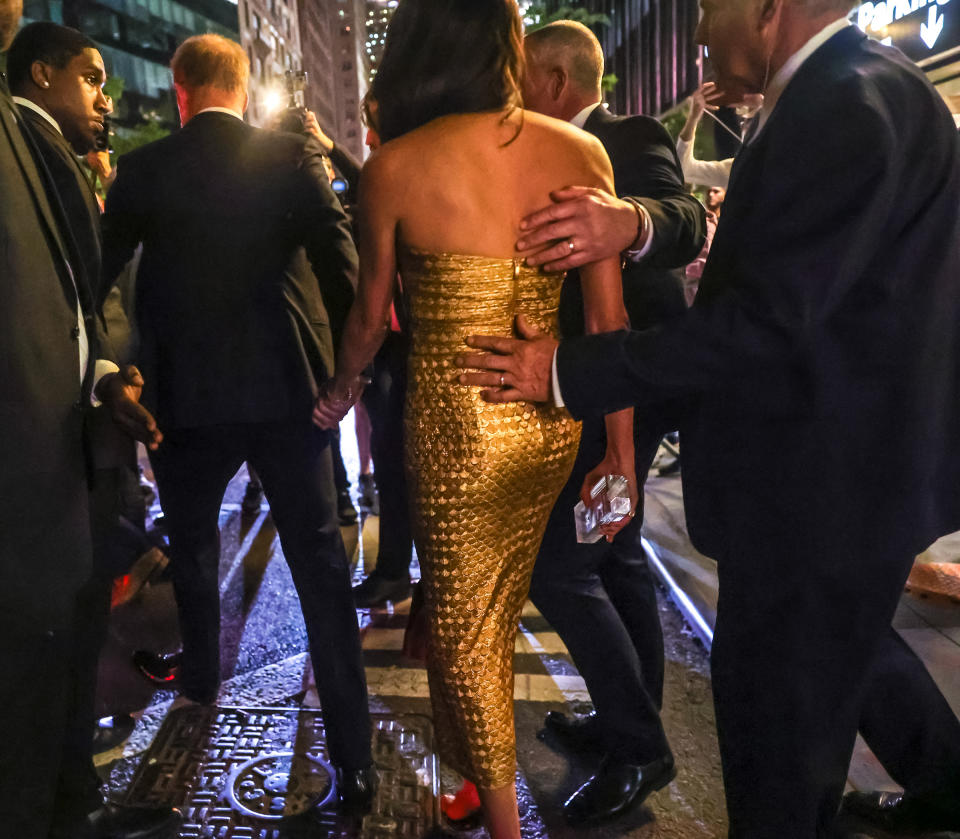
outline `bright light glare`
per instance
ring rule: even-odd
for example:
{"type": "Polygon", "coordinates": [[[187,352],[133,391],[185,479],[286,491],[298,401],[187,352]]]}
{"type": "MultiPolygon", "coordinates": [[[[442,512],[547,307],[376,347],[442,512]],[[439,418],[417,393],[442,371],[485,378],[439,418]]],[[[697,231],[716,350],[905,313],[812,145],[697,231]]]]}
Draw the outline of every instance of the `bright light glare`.
{"type": "Polygon", "coordinates": [[[281,91],[271,90],[266,93],[264,100],[264,107],[267,112],[272,114],[284,106],[284,97],[281,91]]]}

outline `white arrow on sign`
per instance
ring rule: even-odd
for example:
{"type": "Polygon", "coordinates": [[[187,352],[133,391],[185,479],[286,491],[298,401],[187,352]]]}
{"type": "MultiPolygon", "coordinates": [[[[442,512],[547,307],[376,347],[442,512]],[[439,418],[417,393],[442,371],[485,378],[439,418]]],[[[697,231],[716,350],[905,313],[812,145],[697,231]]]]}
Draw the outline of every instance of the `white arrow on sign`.
{"type": "Polygon", "coordinates": [[[928,19],[926,23],[921,23],[920,30],[920,37],[928,48],[932,49],[942,31],[944,23],[944,17],[938,14],[936,4],[929,7],[928,15],[928,19]]]}

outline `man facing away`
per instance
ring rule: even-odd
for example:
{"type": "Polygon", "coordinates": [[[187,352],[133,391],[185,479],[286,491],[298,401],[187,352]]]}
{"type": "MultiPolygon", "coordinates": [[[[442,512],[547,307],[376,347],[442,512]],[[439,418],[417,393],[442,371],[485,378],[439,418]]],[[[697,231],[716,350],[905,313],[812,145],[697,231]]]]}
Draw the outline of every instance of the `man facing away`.
{"type": "MultiPolygon", "coordinates": [[[[120,373],[97,357],[91,253],[78,242],[83,224],[97,238],[76,185],[48,164],[76,164],[61,131],[82,145],[102,118],[105,104],[100,89],[105,77],[102,59],[91,43],[77,32],[48,24],[21,33],[7,57],[11,83],[20,97],[20,109],[15,107],[4,80],[0,78],[0,269],[3,279],[0,306],[0,354],[7,361],[0,382],[0,678],[0,806],[4,834],[24,839],[167,839],[175,834],[181,820],[173,809],[125,808],[103,803],[91,759],[94,679],[100,636],[90,628],[91,608],[96,606],[95,580],[91,579],[91,535],[87,420],[94,391],[123,425],[151,446],[160,440],[153,419],[134,402],[142,381],[133,369],[120,373]],[[33,116],[50,126],[50,139],[33,127],[33,116]],[[59,145],[55,157],[48,142],[59,145]]],[[[0,47],[6,48],[19,20],[20,3],[0,2],[0,47]]]]}
{"type": "Polygon", "coordinates": [[[171,62],[183,130],[123,157],[104,212],[104,273],[109,283],[142,242],[136,307],[141,346],[139,361],[149,383],[143,400],[154,411],[166,438],[151,458],[170,538],[172,573],[183,645],[179,687],[187,699],[205,704],[215,701],[219,683],[218,515],[225,487],[245,460],[260,476],[302,606],[332,762],[338,767],[341,799],[347,809],[362,809],[370,804],[376,783],[371,754],[371,728],[356,616],[351,596],[348,564],[338,526],[329,437],[309,420],[319,384],[333,371],[332,332],[337,332],[353,299],[357,260],[347,221],[324,173],[321,148],[309,137],[255,129],[241,121],[247,103],[248,59],[240,45],[219,36],[202,34],[185,40],[171,62]]]}
{"type": "MultiPolygon", "coordinates": [[[[581,824],[617,816],[669,782],[675,774],[672,755],[659,716],[663,693],[663,643],[654,584],[639,538],[642,519],[642,485],[666,428],[648,413],[635,413],[636,478],[641,485],[641,502],[633,522],[618,534],[612,543],[577,544],[573,513],[586,474],[604,457],[605,433],[602,418],[584,421],[577,461],[551,515],[535,567],[530,592],[532,601],[560,635],[585,681],[596,712],[575,721],[555,711],[548,714],[545,727],[574,749],[604,754],[599,771],[563,807],[569,821],[581,824]]],[[[526,70],[523,87],[525,107],[575,124],[598,137],[612,160],[617,197],[598,190],[580,190],[583,199],[608,208],[623,224],[623,292],[632,327],[639,330],[666,322],[686,312],[680,268],[697,255],[704,237],[704,211],[698,201],[686,192],[672,141],[660,122],[644,116],[617,117],[601,105],[602,49],[592,31],[573,21],[557,21],[531,33],[525,38],[526,70]]],[[[584,313],[578,273],[569,271],[562,288],[559,318],[564,336],[584,334],[584,313]]],[[[599,246],[595,239],[615,235],[616,223],[601,231],[567,237],[568,251],[599,246]]]]}
{"type": "Polygon", "coordinates": [[[858,727],[875,754],[905,791],[902,795],[851,793],[844,805],[897,833],[960,829],[960,724],[923,665],[890,625],[915,555],[939,536],[960,529],[960,156],[956,128],[942,100],[921,72],[896,50],[872,41],[847,21],[850,0],[705,0],[697,39],[708,46],[718,84],[731,98],[754,92],[766,95],[756,126],[734,162],[724,208],[697,297],[686,317],[657,330],[581,337],[557,343],[548,338],[470,340],[495,354],[462,361],[492,371],[464,375],[462,382],[487,386],[490,400],[548,399],[555,354],[558,393],[576,417],[636,406],[641,413],[669,396],[691,400],[682,417],[684,501],[691,538],[701,551],[718,559],[719,598],[711,660],[718,731],[732,838],[746,839],[827,837],[833,831],[858,727]]]}

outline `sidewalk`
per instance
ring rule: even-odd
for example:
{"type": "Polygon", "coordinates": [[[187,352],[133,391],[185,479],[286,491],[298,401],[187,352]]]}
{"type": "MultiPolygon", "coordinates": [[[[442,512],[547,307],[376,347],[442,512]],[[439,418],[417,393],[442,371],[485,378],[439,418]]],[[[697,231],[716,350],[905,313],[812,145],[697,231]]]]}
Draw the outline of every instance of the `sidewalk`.
{"type": "MultiPolygon", "coordinates": [[[[716,615],[717,591],[716,562],[696,550],[690,542],[686,527],[679,474],[661,478],[653,470],[646,484],[644,534],[657,559],[682,593],[673,593],[678,604],[695,627],[698,622],[696,612],[703,619],[699,634],[709,644],[716,615]]],[[[916,571],[901,599],[893,624],[904,639],[921,658],[955,712],[960,716],[960,602],[941,595],[928,594],[912,582],[919,576],[916,571]]],[[[859,737],[848,778],[851,787],[859,790],[898,789],[859,737]]],[[[952,534],[940,540],[918,557],[918,565],[960,563],[960,534],[952,534]]]]}

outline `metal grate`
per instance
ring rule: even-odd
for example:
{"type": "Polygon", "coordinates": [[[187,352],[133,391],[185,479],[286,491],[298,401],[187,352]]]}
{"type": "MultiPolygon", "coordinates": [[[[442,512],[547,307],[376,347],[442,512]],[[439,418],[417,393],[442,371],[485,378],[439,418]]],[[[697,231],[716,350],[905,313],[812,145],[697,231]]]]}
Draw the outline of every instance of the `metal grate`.
{"type": "Polygon", "coordinates": [[[284,839],[292,834],[289,828],[309,821],[309,837],[422,837],[439,829],[439,775],[429,718],[417,715],[374,715],[373,755],[380,775],[380,786],[371,813],[358,822],[338,815],[334,773],[328,762],[320,712],[311,709],[186,707],[170,713],[138,767],[125,801],[145,805],[172,805],[180,808],[184,816],[181,839],[284,839]]]}

